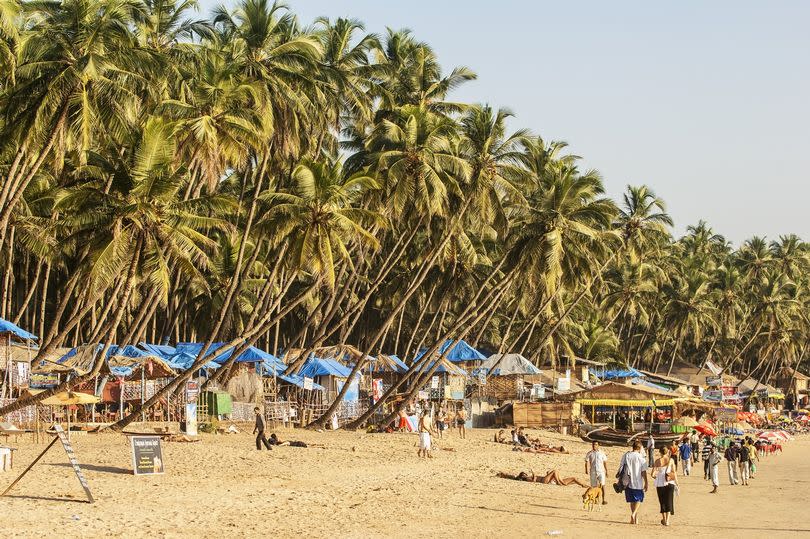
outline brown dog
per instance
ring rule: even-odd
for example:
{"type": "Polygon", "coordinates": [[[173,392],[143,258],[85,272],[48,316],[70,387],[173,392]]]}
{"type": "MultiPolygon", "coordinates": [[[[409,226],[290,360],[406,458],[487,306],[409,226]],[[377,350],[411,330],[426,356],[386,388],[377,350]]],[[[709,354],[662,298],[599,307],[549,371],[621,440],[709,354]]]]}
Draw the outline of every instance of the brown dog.
{"type": "Polygon", "coordinates": [[[587,509],[589,511],[593,511],[595,504],[599,510],[601,510],[602,494],[601,488],[598,486],[594,487],[589,487],[585,492],[582,497],[583,503],[583,509],[587,509]]]}

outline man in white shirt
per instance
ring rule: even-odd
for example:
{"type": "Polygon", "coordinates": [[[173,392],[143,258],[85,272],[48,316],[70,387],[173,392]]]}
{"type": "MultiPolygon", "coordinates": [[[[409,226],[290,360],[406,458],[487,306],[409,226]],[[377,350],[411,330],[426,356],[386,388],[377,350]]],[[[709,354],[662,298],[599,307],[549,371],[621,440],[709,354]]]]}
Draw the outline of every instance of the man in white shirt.
{"type": "Polygon", "coordinates": [[[637,512],[641,503],[644,501],[644,494],[647,490],[648,486],[648,480],[646,472],[648,468],[641,442],[637,439],[633,445],[632,451],[625,453],[621,460],[620,469],[622,473],[620,480],[624,482],[625,486],[625,499],[630,504],[631,514],[630,524],[637,524],[637,512]]]}
{"type": "Polygon", "coordinates": [[[605,453],[599,449],[599,444],[595,440],[592,444],[592,450],[587,453],[585,457],[585,471],[590,477],[590,483],[591,487],[600,486],[602,493],[602,505],[607,504],[605,493],[605,487],[607,472],[606,462],[607,458],[605,453]]]}

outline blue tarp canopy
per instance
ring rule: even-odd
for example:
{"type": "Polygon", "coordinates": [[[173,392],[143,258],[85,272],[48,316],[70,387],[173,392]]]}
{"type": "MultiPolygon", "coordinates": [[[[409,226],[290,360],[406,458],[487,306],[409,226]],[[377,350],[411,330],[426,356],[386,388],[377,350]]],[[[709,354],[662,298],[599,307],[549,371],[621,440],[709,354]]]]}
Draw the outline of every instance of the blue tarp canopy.
{"type": "Polygon", "coordinates": [[[348,378],[352,369],[344,365],[333,359],[326,358],[310,357],[303,365],[298,374],[304,377],[314,378],[317,376],[334,376],[342,378],[348,378]]]}
{"type": "MultiPolygon", "coordinates": [[[[254,346],[251,346],[240,355],[235,362],[241,362],[262,363],[266,361],[283,365],[283,362],[271,354],[259,349],[254,346]]],[[[202,349],[204,345],[203,343],[178,343],[176,349],[178,353],[184,353],[196,357],[202,349]]],[[[230,358],[234,351],[238,346],[231,348],[214,359],[217,363],[223,364],[230,358]]],[[[213,343],[209,348],[207,356],[217,356],[216,351],[228,344],[220,342],[218,343],[213,343]]]]}
{"type": "MultiPolygon", "coordinates": [[[[118,356],[132,358],[137,358],[148,357],[156,354],[151,354],[140,349],[133,345],[126,345],[122,347],[117,345],[111,345],[108,350],[106,356],[108,358],[112,356],[118,356]]],[[[99,352],[103,346],[103,345],[99,345],[99,352]]]]}
{"type": "Polygon", "coordinates": [[[624,378],[644,378],[644,374],[639,371],[628,366],[628,367],[615,368],[611,369],[592,369],[589,371],[602,380],[610,380],[624,378]]]}
{"type": "MultiPolygon", "coordinates": [[[[476,361],[483,361],[487,358],[481,353],[463,340],[455,341],[451,339],[446,341],[438,350],[437,355],[443,355],[450,345],[452,347],[446,357],[447,360],[451,362],[476,361]]],[[[422,349],[416,356],[415,361],[421,358],[428,349],[422,349]]]]}
{"type": "MultiPolygon", "coordinates": [[[[167,359],[167,362],[170,367],[176,370],[185,371],[189,369],[196,359],[196,355],[192,355],[182,352],[180,352],[167,359]]],[[[209,361],[200,368],[209,369],[218,369],[221,365],[213,361],[209,361]]]]}
{"type": "MultiPolygon", "coordinates": [[[[303,389],[304,387],[304,377],[296,374],[292,375],[288,375],[278,374],[277,377],[278,379],[303,389]]],[[[319,391],[324,391],[325,387],[319,384],[312,382],[312,389],[319,391]]]]}
{"type": "Polygon", "coordinates": [[[0,333],[10,333],[21,339],[28,340],[38,340],[37,336],[4,319],[0,318],[0,333]]]}
{"type": "Polygon", "coordinates": [[[178,353],[175,348],[168,345],[161,345],[141,342],[139,345],[141,348],[149,353],[167,360],[178,353]]]}

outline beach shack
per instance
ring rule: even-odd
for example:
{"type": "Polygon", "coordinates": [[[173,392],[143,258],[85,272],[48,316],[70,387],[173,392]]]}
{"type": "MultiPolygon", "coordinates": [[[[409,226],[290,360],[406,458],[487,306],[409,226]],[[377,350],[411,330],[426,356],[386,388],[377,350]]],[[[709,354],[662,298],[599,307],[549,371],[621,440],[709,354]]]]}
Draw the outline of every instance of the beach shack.
{"type": "Polygon", "coordinates": [[[493,354],[477,368],[473,370],[473,380],[478,381],[476,388],[475,395],[479,397],[490,397],[498,401],[531,399],[533,394],[537,398],[545,393],[546,388],[538,378],[544,373],[521,354],[493,354]]]}
{"type": "MultiPolygon", "coordinates": [[[[777,374],[775,380],[776,387],[779,388],[786,397],[791,399],[792,408],[796,409],[801,408],[806,408],[810,403],[810,395],[808,389],[810,378],[796,369],[788,367],[783,367],[777,374]]],[[[786,408],[788,407],[786,399],[786,408]]]]}
{"type": "MultiPolygon", "coordinates": [[[[468,372],[479,367],[488,357],[463,340],[458,340],[448,339],[442,345],[435,354],[438,356],[446,355],[446,359],[458,367],[468,372]]],[[[427,351],[423,348],[417,355],[414,361],[418,360],[427,351]]]]}
{"type": "Polygon", "coordinates": [[[627,383],[608,382],[576,394],[574,399],[581,407],[582,415],[591,425],[608,425],[620,431],[637,432],[651,429],[655,432],[666,433],[670,431],[664,425],[671,424],[673,407],[685,396],[649,383],[627,383]]]}
{"type": "Polygon", "coordinates": [[[13,399],[19,396],[20,392],[29,387],[31,361],[37,352],[36,341],[36,336],[7,320],[0,318],[0,403],[4,403],[6,399],[13,399]]]}

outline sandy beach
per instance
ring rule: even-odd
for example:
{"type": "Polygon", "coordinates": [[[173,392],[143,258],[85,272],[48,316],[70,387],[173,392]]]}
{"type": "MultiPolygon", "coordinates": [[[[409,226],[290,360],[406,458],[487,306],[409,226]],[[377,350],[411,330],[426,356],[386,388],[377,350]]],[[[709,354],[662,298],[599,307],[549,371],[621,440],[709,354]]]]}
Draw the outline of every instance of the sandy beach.
{"type": "MultiPolygon", "coordinates": [[[[582,510],[580,487],[532,484],[497,478],[495,472],[533,469],[540,474],[550,469],[585,480],[583,458],[588,446],[576,438],[541,432],[544,441],[566,445],[571,455],[537,455],[512,452],[509,446],[492,443],[493,430],[474,430],[462,441],[455,434],[438,441],[434,460],[418,460],[415,434],[320,433],[303,430],[280,430],[281,438],[325,444],[328,449],[283,447],[258,453],[249,434],[204,435],[199,443],[164,442],[165,475],[133,476],[128,441],[122,434],[75,435],[72,442],[97,503],[82,503],[83,493],[59,443],[46,455],[0,504],[0,517],[4,531],[14,537],[37,537],[55,535],[90,537],[190,537],[220,535],[227,537],[292,536],[325,537],[508,537],[523,533],[535,537],[559,529],[565,537],[605,537],[617,534],[634,537],[684,536],[793,537],[810,531],[804,513],[805,491],[810,464],[803,456],[810,447],[810,439],[799,439],[786,445],[784,455],[767,458],[750,486],[729,487],[722,473],[720,494],[711,495],[700,468],[694,476],[680,479],[682,486],[671,528],[664,529],[658,522],[656,493],[649,491],[638,528],[626,524],[628,512],[622,497],[610,492],[607,505],[592,514],[582,510]]],[[[3,488],[45,447],[26,438],[10,444],[18,448],[14,471],[0,475],[3,488]]],[[[611,476],[624,449],[607,447],[611,476]]]]}

